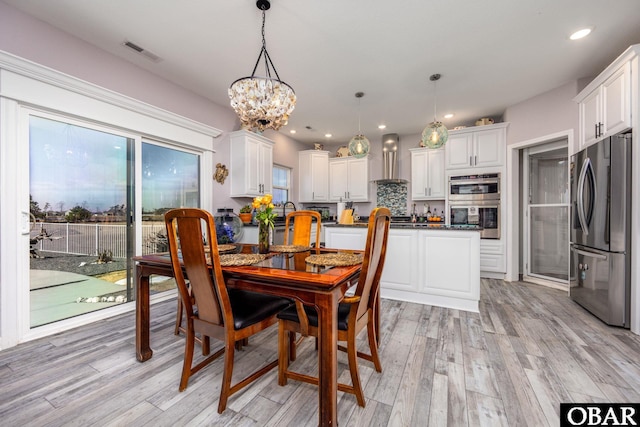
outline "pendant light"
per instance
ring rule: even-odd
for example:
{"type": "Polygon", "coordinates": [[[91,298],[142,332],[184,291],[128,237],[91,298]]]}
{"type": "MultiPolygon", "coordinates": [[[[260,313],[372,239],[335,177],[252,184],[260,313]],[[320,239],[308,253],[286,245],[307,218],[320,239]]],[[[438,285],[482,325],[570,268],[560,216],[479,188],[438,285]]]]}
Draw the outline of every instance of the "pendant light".
{"type": "Polygon", "coordinates": [[[348,145],[349,153],[352,157],[361,158],[367,156],[370,148],[370,143],[368,139],[361,133],[360,126],[360,99],[364,96],[364,92],[358,92],[354,95],[358,100],[358,134],[352,138],[348,145]]]}
{"type": "Polygon", "coordinates": [[[434,74],[430,76],[430,80],[434,82],[434,120],[426,126],[422,133],[422,138],[420,144],[421,147],[438,148],[442,147],[446,142],[448,138],[448,131],[444,124],[436,119],[437,110],[436,82],[440,79],[441,75],[439,74],[434,74]]]}
{"type": "Polygon", "coordinates": [[[269,128],[276,130],[287,124],[289,116],[295,108],[296,96],[292,87],[281,80],[266,49],[265,32],[265,11],[270,8],[270,2],[266,0],[257,0],[256,5],[262,12],[262,47],[251,76],[241,78],[233,82],[228,90],[231,106],[235,111],[244,127],[261,132],[269,128]],[[262,59],[264,60],[264,76],[256,76],[256,71],[262,59]]]}

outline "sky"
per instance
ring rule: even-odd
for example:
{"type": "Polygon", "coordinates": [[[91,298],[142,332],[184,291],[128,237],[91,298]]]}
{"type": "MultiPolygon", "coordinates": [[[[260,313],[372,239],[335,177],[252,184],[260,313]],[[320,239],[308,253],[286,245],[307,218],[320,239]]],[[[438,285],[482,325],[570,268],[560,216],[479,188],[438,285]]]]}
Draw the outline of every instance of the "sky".
{"type": "MultiPolygon", "coordinates": [[[[115,205],[126,204],[127,172],[127,143],[134,143],[125,137],[31,115],[29,133],[30,155],[30,194],[43,210],[48,202],[50,210],[68,210],[76,206],[82,206],[93,212],[102,212],[115,205]]],[[[197,199],[199,172],[197,155],[143,142],[141,165],[142,169],[143,211],[149,211],[166,207],[178,207],[187,200],[197,199]]]]}

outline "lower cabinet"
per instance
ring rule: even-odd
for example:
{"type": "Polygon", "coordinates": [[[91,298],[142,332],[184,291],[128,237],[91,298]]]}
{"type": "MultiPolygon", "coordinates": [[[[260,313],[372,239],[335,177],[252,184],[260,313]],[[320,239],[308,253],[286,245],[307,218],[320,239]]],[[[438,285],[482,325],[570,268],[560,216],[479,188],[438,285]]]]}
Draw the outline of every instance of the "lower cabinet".
{"type": "Polygon", "coordinates": [[[482,272],[506,273],[504,242],[501,240],[482,239],[480,243],[480,268],[482,272]]]}
{"type": "MultiPolygon", "coordinates": [[[[478,308],[480,283],[480,232],[455,230],[396,229],[392,228],[389,233],[385,263],[380,283],[382,297],[477,312],[478,308]]],[[[352,227],[330,226],[325,229],[326,247],[331,248],[364,250],[367,231],[366,227],[352,227]]]]}

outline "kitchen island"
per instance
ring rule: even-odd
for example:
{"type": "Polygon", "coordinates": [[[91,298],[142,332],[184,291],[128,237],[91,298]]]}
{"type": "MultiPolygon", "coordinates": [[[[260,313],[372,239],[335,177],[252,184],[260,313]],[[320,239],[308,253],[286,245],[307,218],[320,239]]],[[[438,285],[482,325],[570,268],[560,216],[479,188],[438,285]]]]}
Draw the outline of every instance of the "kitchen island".
{"type": "MultiPolygon", "coordinates": [[[[480,281],[480,230],[442,225],[413,224],[397,224],[391,223],[384,268],[381,279],[381,297],[386,298],[464,310],[478,312],[480,281]]],[[[364,250],[367,232],[367,223],[323,225],[327,247],[332,248],[364,250]]]]}

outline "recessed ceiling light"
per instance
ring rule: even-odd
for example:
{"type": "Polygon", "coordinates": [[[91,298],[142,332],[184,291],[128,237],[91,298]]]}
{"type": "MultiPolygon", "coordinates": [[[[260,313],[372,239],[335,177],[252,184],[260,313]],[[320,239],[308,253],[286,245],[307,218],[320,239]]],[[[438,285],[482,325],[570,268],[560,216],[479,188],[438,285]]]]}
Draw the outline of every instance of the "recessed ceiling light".
{"type": "Polygon", "coordinates": [[[382,129],[381,130],[386,128],[386,125],[384,124],[380,124],[378,127],[378,129],[382,129]]]}
{"type": "Polygon", "coordinates": [[[296,132],[296,130],[295,129],[291,129],[290,132],[291,134],[295,134],[296,132]]]}
{"type": "Polygon", "coordinates": [[[454,117],[454,114],[450,113],[443,116],[445,117],[443,118],[448,119],[454,117]]]}
{"type": "Polygon", "coordinates": [[[585,37],[591,33],[592,32],[592,28],[585,28],[577,31],[570,35],[570,39],[573,40],[577,40],[585,37]]]}
{"type": "Polygon", "coordinates": [[[332,136],[332,134],[330,133],[326,133],[325,136],[327,138],[331,138],[332,136]]]}

